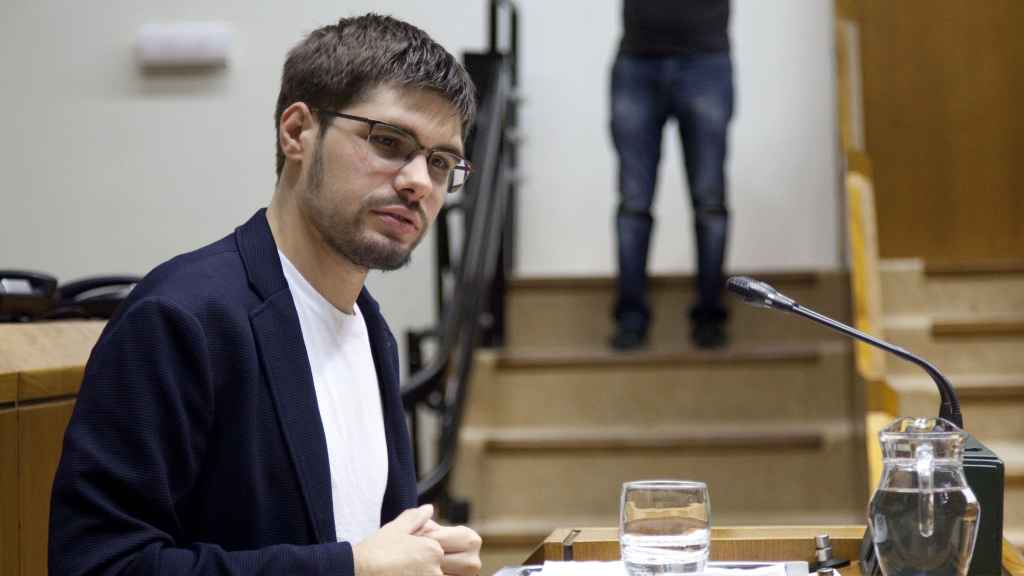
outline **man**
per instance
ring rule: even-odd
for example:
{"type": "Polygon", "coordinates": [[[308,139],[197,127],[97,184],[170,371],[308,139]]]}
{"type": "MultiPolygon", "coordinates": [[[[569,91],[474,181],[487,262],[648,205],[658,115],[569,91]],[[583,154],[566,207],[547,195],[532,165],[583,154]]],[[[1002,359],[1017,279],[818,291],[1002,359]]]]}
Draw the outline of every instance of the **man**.
{"type": "Polygon", "coordinates": [[[50,531],[51,574],[306,574],[313,575],[476,574],[479,570],[480,537],[466,527],[441,527],[431,519],[431,506],[414,508],[417,496],[410,446],[399,396],[396,343],[363,283],[369,270],[402,267],[440,210],[446,193],[461,186],[471,169],[463,157],[463,136],[474,120],[475,96],[470,79],[453,57],[417,28],[388,17],[367,14],[316,30],[288,54],[276,112],[278,181],[270,205],[221,241],[163,264],[142,281],[104,331],[89,360],[54,485],[50,531]]]}
{"type": "Polygon", "coordinates": [[[653,218],[650,211],[654,196],[663,127],[669,118],[676,118],[682,143],[696,234],[697,258],[697,299],[690,311],[692,340],[698,347],[713,348],[725,345],[727,312],[722,302],[723,272],[728,223],[724,169],[727,129],[733,106],[732,68],[728,40],[729,0],[623,0],[623,36],[612,73],[611,103],[613,140],[619,159],[619,204],[616,220],[619,271],[617,299],[614,314],[617,328],[610,345],[624,351],[645,345],[651,315],[647,297],[647,261],[653,218]]]}

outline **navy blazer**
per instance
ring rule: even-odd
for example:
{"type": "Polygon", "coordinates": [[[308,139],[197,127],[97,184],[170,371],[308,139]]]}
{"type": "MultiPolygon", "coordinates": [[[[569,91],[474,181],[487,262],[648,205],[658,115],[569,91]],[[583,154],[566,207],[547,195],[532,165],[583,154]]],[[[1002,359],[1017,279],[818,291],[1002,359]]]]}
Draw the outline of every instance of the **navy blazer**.
{"type": "MultiPolygon", "coordinates": [[[[329,464],[324,433],[298,317],[263,209],[227,238],[159,266],[139,284],[103,332],[90,357],[64,445],[53,489],[50,523],[49,568],[51,574],[229,575],[240,574],[353,574],[351,545],[336,542],[329,464]]],[[[382,525],[416,503],[416,487],[409,438],[399,397],[397,346],[374,300],[364,288],[357,300],[366,322],[380,388],[388,452],[388,480],[381,513],[382,525]]]]}

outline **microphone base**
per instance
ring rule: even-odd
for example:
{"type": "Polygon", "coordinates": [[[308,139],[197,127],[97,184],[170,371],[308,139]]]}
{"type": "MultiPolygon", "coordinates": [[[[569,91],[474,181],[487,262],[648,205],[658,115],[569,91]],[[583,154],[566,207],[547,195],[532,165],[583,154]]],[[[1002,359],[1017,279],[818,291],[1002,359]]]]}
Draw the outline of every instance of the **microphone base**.
{"type": "MultiPolygon", "coordinates": [[[[963,466],[967,482],[978,501],[981,511],[980,523],[968,576],[999,576],[1003,575],[1002,559],[1005,471],[1004,463],[988,448],[970,434],[965,444],[963,466]]],[[[861,572],[864,576],[882,576],[875,552],[870,527],[865,533],[860,552],[861,572]]]]}

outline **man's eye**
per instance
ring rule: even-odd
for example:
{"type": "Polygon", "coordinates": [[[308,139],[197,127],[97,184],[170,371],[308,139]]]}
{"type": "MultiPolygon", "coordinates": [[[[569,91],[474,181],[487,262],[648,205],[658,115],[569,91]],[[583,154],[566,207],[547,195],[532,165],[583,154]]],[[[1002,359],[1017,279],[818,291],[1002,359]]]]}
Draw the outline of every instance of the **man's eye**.
{"type": "Polygon", "coordinates": [[[393,137],[385,135],[371,134],[370,138],[370,142],[376,146],[383,148],[396,148],[399,144],[397,139],[393,137]]]}
{"type": "Polygon", "coordinates": [[[430,158],[430,162],[433,168],[447,172],[454,168],[455,164],[454,160],[448,158],[441,154],[435,154],[430,158]]]}

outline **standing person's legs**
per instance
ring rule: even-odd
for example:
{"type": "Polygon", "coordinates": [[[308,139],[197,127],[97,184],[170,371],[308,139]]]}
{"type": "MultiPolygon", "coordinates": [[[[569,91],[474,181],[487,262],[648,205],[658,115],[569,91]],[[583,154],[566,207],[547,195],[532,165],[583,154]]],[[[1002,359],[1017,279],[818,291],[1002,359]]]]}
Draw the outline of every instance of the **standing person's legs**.
{"type": "Polygon", "coordinates": [[[727,152],[727,128],[732,115],[734,98],[731,60],[728,53],[700,55],[677,59],[672,81],[673,112],[678,119],[693,209],[696,236],[698,291],[696,303],[691,310],[694,342],[700,347],[716,347],[726,344],[724,325],[728,312],[722,302],[724,279],[723,273],[729,218],[726,197],[725,163],[727,152]]]}
{"type": "Polygon", "coordinates": [[[662,128],[667,116],[666,103],[658,90],[659,60],[618,56],[612,72],[611,101],[611,126],[614,144],[619,160],[619,204],[616,217],[619,274],[617,285],[617,296],[614,314],[618,326],[610,344],[617,349],[633,349],[645,343],[650,315],[647,293],[647,261],[653,220],[651,212],[660,152],[662,128]]]}

